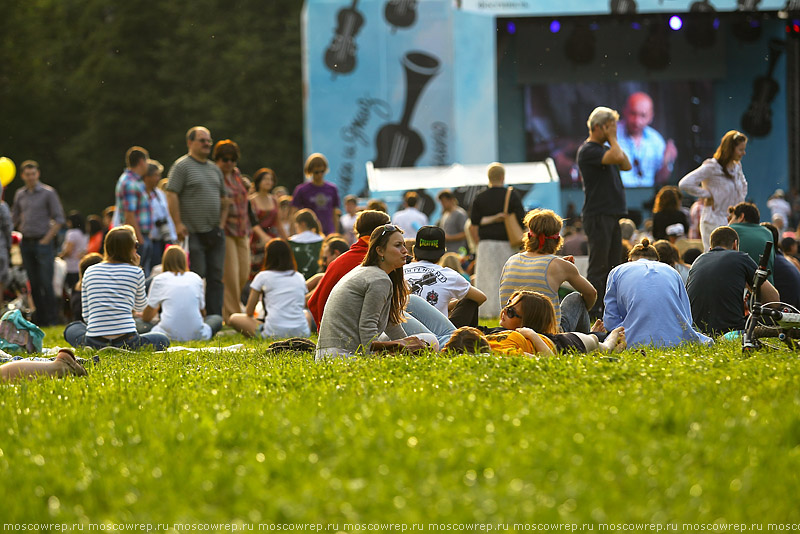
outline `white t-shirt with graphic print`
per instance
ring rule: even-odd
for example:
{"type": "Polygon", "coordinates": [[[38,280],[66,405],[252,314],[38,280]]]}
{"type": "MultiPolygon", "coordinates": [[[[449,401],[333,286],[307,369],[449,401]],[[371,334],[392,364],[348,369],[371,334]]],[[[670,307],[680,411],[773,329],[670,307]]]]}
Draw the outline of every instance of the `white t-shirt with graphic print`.
{"type": "Polygon", "coordinates": [[[451,299],[462,300],[471,288],[469,282],[455,270],[427,261],[422,260],[413,262],[404,266],[405,281],[412,287],[413,282],[421,280],[429,273],[433,273],[435,278],[414,293],[423,298],[430,304],[437,308],[446,318],[449,314],[448,305],[451,299]]]}

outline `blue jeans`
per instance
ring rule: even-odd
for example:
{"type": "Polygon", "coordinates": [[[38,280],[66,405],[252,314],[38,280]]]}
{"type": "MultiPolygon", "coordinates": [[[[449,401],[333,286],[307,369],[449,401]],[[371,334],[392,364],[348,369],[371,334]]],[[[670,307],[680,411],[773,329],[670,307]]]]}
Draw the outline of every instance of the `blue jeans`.
{"type": "Polygon", "coordinates": [[[166,335],[159,333],[148,333],[139,335],[135,332],[110,340],[103,338],[86,336],[87,325],[80,321],[75,321],[67,325],[63,334],[66,341],[75,348],[86,347],[98,349],[106,347],[110,347],[121,348],[129,350],[137,350],[143,348],[152,348],[157,351],[163,350],[170,346],[170,341],[166,335]]]}
{"type": "Polygon", "coordinates": [[[38,326],[48,326],[55,323],[58,314],[53,287],[53,282],[55,251],[52,243],[45,245],[41,244],[36,240],[23,239],[20,245],[20,249],[24,267],[30,283],[31,292],[36,309],[34,321],[38,326]]]}
{"type": "MultiPolygon", "coordinates": [[[[146,277],[148,277],[154,265],[154,253],[152,241],[149,238],[145,237],[143,243],[140,243],[139,252],[140,258],[140,264],[146,277]]],[[[159,257],[157,263],[160,263],[160,257],[159,257]]]]}
{"type": "Polygon", "coordinates": [[[561,301],[560,305],[561,311],[561,321],[560,325],[563,332],[578,332],[588,334],[591,327],[589,313],[585,306],[585,303],[581,294],[577,292],[572,292],[564,297],[561,301]]]}
{"type": "Polygon", "coordinates": [[[223,319],[221,315],[207,315],[203,320],[205,324],[209,325],[211,329],[212,333],[212,337],[218,333],[222,329],[223,325],[223,319]]]}
{"type": "Polygon", "coordinates": [[[440,348],[444,346],[449,340],[456,328],[450,320],[424,299],[416,295],[411,294],[406,309],[406,323],[402,325],[407,335],[410,336],[421,333],[431,333],[436,337],[439,342],[440,348]]]}
{"type": "Polygon", "coordinates": [[[223,270],[225,254],[225,237],[223,229],[218,227],[208,232],[189,234],[189,261],[191,270],[206,280],[206,310],[209,315],[222,315],[224,290],[223,279],[223,270]]]}

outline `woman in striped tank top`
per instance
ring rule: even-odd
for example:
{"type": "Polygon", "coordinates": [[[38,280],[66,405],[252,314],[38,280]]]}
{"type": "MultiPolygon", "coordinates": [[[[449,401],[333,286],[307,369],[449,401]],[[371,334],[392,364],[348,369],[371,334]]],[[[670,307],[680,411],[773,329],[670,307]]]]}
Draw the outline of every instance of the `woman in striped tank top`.
{"type": "Polygon", "coordinates": [[[527,290],[540,292],[548,297],[552,303],[556,313],[556,319],[562,331],[588,333],[590,329],[588,311],[595,302],[598,294],[590,282],[580,274],[571,256],[561,257],[554,255],[563,243],[560,233],[563,222],[559,215],[548,209],[534,209],[527,214],[524,221],[527,231],[523,239],[524,251],[514,255],[505,263],[500,280],[500,303],[507,303],[514,292],[518,290],[527,290]],[[569,283],[576,291],[566,296],[562,302],[559,298],[558,290],[565,282],[569,283]]]}

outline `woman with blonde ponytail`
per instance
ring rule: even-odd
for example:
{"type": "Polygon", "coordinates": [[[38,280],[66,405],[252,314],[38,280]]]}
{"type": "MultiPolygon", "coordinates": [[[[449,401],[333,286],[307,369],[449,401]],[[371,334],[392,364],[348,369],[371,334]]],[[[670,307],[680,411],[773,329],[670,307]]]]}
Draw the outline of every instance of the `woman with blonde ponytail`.
{"type": "Polygon", "coordinates": [[[659,262],[659,255],[648,239],[645,238],[630,251],[627,263],[615,267],[609,274],[605,297],[604,326],[609,331],[624,325],[628,347],[647,345],[670,347],[685,343],[697,343],[710,344],[713,340],[694,330],[690,304],[686,290],[679,273],[669,265],[659,262]]]}

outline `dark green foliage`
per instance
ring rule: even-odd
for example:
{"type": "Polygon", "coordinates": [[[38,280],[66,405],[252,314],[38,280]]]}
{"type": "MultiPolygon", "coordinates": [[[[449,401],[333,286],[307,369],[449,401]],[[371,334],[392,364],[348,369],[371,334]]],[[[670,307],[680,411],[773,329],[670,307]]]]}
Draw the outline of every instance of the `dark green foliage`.
{"type": "MultiPolygon", "coordinates": [[[[131,145],[142,145],[168,168],[175,159],[187,151],[183,136],[189,127],[200,124],[210,127],[215,140],[230,138],[239,143],[242,153],[241,170],[248,174],[265,165],[275,169],[280,183],[292,189],[301,179],[302,156],[302,88],[300,66],[300,2],[218,1],[210,0],[163,2],[92,0],[14,0],[4,3],[0,26],[0,153],[19,163],[26,159],[37,159],[42,167],[42,181],[57,188],[67,209],[76,208],[86,213],[96,213],[113,202],[114,184],[124,165],[124,153],[131,145]]],[[[17,178],[4,194],[9,201],[21,181],[17,178]]]]}

